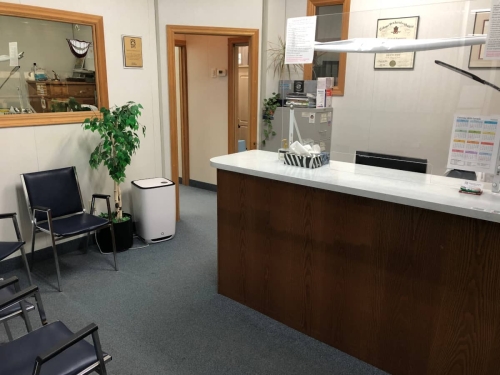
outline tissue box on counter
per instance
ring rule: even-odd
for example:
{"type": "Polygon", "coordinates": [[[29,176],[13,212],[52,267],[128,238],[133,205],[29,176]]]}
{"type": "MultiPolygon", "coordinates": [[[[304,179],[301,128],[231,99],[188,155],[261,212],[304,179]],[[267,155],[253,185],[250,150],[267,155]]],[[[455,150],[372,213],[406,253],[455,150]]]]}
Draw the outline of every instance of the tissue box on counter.
{"type": "Polygon", "coordinates": [[[312,156],[311,157],[298,155],[287,152],[284,156],[284,164],[286,165],[297,166],[305,168],[312,169],[318,168],[324,165],[329,164],[330,158],[330,152],[322,152],[321,154],[312,156]]]}

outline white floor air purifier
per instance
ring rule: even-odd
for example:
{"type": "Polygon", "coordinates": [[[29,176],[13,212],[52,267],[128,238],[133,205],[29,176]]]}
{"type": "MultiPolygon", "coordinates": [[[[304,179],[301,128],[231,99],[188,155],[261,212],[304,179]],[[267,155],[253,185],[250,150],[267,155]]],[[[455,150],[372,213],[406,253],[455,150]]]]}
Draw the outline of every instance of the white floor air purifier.
{"type": "Polygon", "coordinates": [[[146,179],[132,181],[132,195],[133,211],[137,234],[148,243],[155,243],[168,240],[174,237],[176,226],[176,196],[175,192],[176,186],[172,181],[164,178],[150,178],[146,179]]]}

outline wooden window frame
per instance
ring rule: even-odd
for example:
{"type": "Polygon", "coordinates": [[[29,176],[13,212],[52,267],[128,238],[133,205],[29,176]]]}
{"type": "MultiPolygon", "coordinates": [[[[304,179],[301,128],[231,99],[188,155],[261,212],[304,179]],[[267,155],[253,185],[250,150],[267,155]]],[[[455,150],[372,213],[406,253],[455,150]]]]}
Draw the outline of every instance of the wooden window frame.
{"type": "MultiPolygon", "coordinates": [[[[307,16],[315,16],[316,14],[317,7],[337,5],[343,5],[342,27],[341,34],[341,40],[348,39],[350,7],[350,0],[307,0],[307,16]]],[[[340,53],[338,77],[338,85],[333,88],[332,93],[333,96],[344,96],[346,71],[347,53],[340,53]]],[[[304,80],[311,80],[312,78],[313,64],[304,64],[304,80]]]]}
{"type": "MultiPolygon", "coordinates": [[[[61,22],[91,26],[93,33],[96,84],[98,108],[105,107],[109,107],[105,50],[103,17],[101,16],[87,14],[40,7],[6,3],[0,2],[0,15],[5,16],[10,16],[61,22]]],[[[89,117],[89,112],[55,112],[51,113],[25,114],[0,116],[0,128],[45,125],[50,125],[80,123],[89,117]]]]}

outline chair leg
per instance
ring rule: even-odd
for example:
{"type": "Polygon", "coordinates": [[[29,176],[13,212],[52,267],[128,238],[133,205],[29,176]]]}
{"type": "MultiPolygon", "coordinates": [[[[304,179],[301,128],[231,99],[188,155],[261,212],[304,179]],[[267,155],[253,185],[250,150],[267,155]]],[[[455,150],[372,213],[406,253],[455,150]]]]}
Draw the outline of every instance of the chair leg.
{"type": "Polygon", "coordinates": [[[86,238],[87,236],[85,244],[85,251],[83,252],[88,253],[88,249],[90,237],[90,232],[88,232],[86,238]]]}
{"type": "Polygon", "coordinates": [[[31,323],[29,319],[28,312],[26,308],[26,303],[25,301],[21,301],[20,303],[22,311],[22,317],[25,322],[25,323],[28,333],[33,331],[31,323]]]}
{"type": "Polygon", "coordinates": [[[62,289],[60,271],[58,257],[55,241],[53,233],[51,235],[52,245],[54,256],[56,268],[57,275],[58,285],[59,292],[62,292],[62,289]]]}
{"type": "Polygon", "coordinates": [[[94,346],[94,348],[96,352],[96,356],[99,362],[99,374],[103,375],[107,375],[107,371],[105,365],[103,357],[103,354],[99,338],[97,331],[92,333],[92,338],[94,346]]]}
{"type": "Polygon", "coordinates": [[[25,251],[24,246],[20,248],[22,257],[26,270],[30,286],[33,285],[31,276],[30,269],[27,259],[25,251]]]}
{"type": "Polygon", "coordinates": [[[31,247],[31,266],[30,268],[32,272],[34,265],[34,254],[35,242],[36,228],[34,223],[32,226],[32,230],[31,247]]]}
{"type": "Polygon", "coordinates": [[[13,337],[9,327],[7,321],[3,321],[4,327],[6,331],[7,335],[9,341],[13,341],[13,337]]]}
{"type": "Polygon", "coordinates": [[[113,253],[114,259],[114,263],[115,271],[118,271],[117,262],[116,251],[116,247],[115,238],[114,227],[112,223],[110,226],[110,228],[112,240],[113,253]]]}

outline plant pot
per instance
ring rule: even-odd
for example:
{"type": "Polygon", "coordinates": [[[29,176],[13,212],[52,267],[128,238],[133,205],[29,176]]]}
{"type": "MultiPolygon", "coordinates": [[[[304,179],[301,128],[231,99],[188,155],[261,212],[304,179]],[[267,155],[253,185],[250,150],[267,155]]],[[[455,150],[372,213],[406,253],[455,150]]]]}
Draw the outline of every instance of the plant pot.
{"type": "MultiPolygon", "coordinates": [[[[115,240],[116,248],[117,252],[121,252],[126,250],[132,247],[133,241],[133,224],[131,215],[123,212],[123,216],[131,217],[126,221],[118,223],[113,223],[114,232],[115,236],[115,240]]],[[[111,233],[110,228],[105,228],[97,231],[97,242],[102,253],[112,253],[113,249],[112,246],[111,233]]]]}

